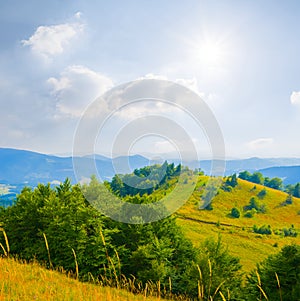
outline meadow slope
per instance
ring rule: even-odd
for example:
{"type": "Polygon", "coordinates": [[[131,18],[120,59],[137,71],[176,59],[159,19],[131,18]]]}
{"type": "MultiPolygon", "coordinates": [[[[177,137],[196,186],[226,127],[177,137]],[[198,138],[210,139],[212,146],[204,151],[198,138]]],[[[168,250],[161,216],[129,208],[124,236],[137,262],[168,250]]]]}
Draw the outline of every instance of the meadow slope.
{"type": "Polygon", "coordinates": [[[200,177],[195,190],[193,194],[185,204],[176,212],[177,222],[182,228],[186,236],[193,241],[194,246],[199,246],[203,241],[209,237],[217,238],[221,234],[222,240],[228,247],[231,254],[240,258],[244,271],[248,272],[255,267],[258,262],[265,258],[270,254],[278,252],[282,246],[293,243],[300,244],[300,234],[296,237],[284,237],[281,235],[275,235],[274,231],[291,227],[292,224],[299,233],[300,228],[300,199],[294,197],[292,204],[284,206],[281,204],[289,197],[286,193],[242,180],[238,178],[238,185],[228,192],[221,189],[212,202],[213,210],[199,210],[199,202],[203,189],[203,185],[207,180],[207,176],[200,177]],[[244,217],[244,207],[248,205],[251,197],[257,197],[257,195],[262,189],[266,189],[266,196],[258,201],[266,206],[266,213],[257,213],[251,218],[244,217]],[[273,231],[272,235],[265,235],[254,233],[253,228],[254,225],[260,226],[265,225],[269,225],[273,231]],[[239,208],[241,214],[240,218],[233,218],[230,214],[233,207],[239,208]]]}
{"type": "Polygon", "coordinates": [[[162,300],[155,297],[147,297],[140,295],[135,295],[125,290],[101,286],[88,283],[83,283],[71,278],[66,275],[56,271],[47,270],[36,263],[22,263],[13,259],[1,258],[0,256],[0,300],[21,300],[25,301],[40,300],[61,301],[78,300],[87,301],[91,300],[112,301],[143,301],[141,300],[153,301],[162,300]]]}

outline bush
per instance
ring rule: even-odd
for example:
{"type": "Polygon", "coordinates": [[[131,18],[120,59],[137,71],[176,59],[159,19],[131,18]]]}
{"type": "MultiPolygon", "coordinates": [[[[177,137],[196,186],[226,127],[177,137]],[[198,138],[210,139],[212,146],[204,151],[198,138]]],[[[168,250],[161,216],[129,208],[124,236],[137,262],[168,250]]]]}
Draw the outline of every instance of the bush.
{"type": "Polygon", "coordinates": [[[289,194],[287,198],[283,203],[282,201],[281,206],[285,206],[290,205],[293,203],[293,197],[290,195],[289,194]]]}
{"type": "Polygon", "coordinates": [[[254,208],[250,209],[252,210],[246,212],[244,216],[245,217],[249,218],[253,218],[254,216],[257,212],[258,211],[254,208]]]}
{"type": "Polygon", "coordinates": [[[260,226],[262,227],[257,227],[255,224],[253,227],[253,231],[256,233],[261,234],[268,235],[272,234],[271,226],[269,225],[265,226],[267,225],[260,226]]]}
{"type": "Polygon", "coordinates": [[[266,189],[263,189],[257,194],[258,198],[262,199],[266,196],[267,192],[266,189]]]}
{"type": "Polygon", "coordinates": [[[239,218],[240,216],[240,212],[238,208],[234,207],[235,208],[232,208],[231,212],[231,216],[235,218],[239,218]]]}
{"type": "Polygon", "coordinates": [[[261,204],[257,198],[255,197],[251,197],[249,204],[250,205],[248,205],[244,207],[244,211],[246,211],[254,209],[258,212],[256,213],[264,213],[266,212],[266,208],[265,204],[261,204]]]}
{"type": "Polygon", "coordinates": [[[291,227],[287,229],[288,228],[284,228],[283,231],[284,238],[285,237],[297,237],[297,233],[298,234],[295,229],[293,224],[292,226],[291,224],[291,227]]]}
{"type": "Polygon", "coordinates": [[[233,176],[227,177],[227,179],[225,183],[226,186],[229,186],[233,188],[237,186],[238,184],[237,178],[236,174],[231,175],[233,176]]]}

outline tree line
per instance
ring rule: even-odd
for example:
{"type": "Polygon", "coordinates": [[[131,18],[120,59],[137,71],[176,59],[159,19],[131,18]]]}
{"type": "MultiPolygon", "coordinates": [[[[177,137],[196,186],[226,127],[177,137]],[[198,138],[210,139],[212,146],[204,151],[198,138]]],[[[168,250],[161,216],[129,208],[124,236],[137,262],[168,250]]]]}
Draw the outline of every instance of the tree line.
{"type": "Polygon", "coordinates": [[[272,178],[266,177],[265,177],[259,172],[254,172],[252,175],[249,171],[244,171],[239,173],[239,178],[256,184],[260,184],[273,189],[282,190],[295,197],[300,198],[300,183],[284,185],[283,180],[277,177],[272,178]]]}

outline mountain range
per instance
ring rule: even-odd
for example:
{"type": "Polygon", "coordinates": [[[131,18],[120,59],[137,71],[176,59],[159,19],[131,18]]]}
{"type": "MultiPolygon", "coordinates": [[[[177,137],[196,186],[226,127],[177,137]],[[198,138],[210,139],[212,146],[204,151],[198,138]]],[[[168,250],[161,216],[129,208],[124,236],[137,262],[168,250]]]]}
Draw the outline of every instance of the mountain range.
{"type": "MultiPolygon", "coordinates": [[[[77,168],[80,172],[81,178],[88,178],[93,174],[97,173],[102,180],[109,180],[117,173],[128,173],[137,168],[156,163],[141,155],[126,156],[122,156],[115,158],[109,158],[102,155],[91,155],[72,158],[71,156],[65,157],[43,154],[31,151],[8,148],[0,148],[0,184],[17,186],[16,190],[26,185],[31,186],[36,186],[38,182],[56,184],[62,181],[68,176],[73,183],[83,179],[77,179],[73,167],[73,160],[76,164],[77,168]]],[[[300,158],[255,158],[228,160],[226,162],[225,176],[245,170],[262,172],[264,176],[282,178],[285,184],[300,182],[300,158]]],[[[210,174],[212,160],[199,160],[201,161],[181,162],[191,168],[201,168],[206,174],[210,174]]],[[[168,162],[181,163],[177,160],[169,159],[168,162]]]]}

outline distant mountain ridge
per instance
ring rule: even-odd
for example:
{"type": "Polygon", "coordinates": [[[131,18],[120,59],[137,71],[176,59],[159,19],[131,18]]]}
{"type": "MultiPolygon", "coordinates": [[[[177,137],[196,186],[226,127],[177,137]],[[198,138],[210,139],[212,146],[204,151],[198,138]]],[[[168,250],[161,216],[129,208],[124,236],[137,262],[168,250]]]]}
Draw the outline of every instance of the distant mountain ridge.
{"type": "MultiPolygon", "coordinates": [[[[74,184],[77,180],[73,168],[73,157],[62,157],[51,155],[43,154],[31,151],[8,148],[0,148],[0,184],[7,184],[25,186],[23,185],[35,186],[39,183],[53,183],[59,181],[64,181],[68,176],[74,184]]],[[[265,176],[274,177],[276,176],[284,179],[285,183],[293,183],[300,182],[300,158],[248,158],[250,159],[226,160],[226,166],[225,175],[227,175],[246,170],[251,172],[256,171],[261,171],[265,176]]],[[[95,154],[81,157],[74,158],[84,172],[81,173],[88,178],[96,171],[102,180],[109,180],[117,173],[129,173],[138,168],[155,163],[142,155],[124,156],[111,159],[102,155],[95,154]],[[85,167],[93,165],[97,169],[91,169],[85,167]]],[[[212,160],[202,160],[200,161],[181,162],[191,168],[201,168],[206,174],[210,174],[212,160]]],[[[170,159],[168,162],[180,163],[180,161],[170,159]]]]}
{"type": "Polygon", "coordinates": [[[263,175],[270,178],[277,177],[281,178],[283,180],[284,184],[293,184],[299,182],[300,182],[300,167],[299,165],[297,166],[285,166],[271,167],[259,170],[263,175]]]}

